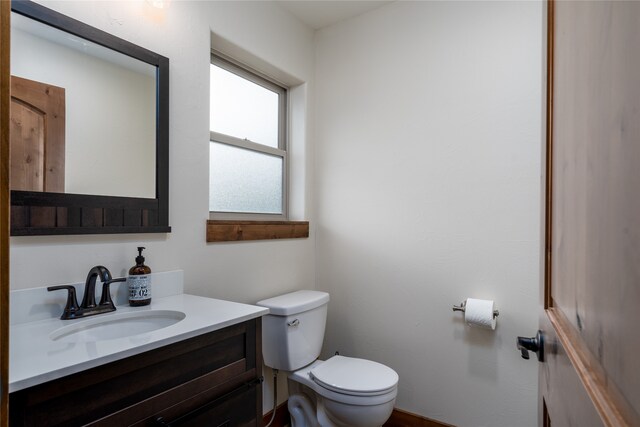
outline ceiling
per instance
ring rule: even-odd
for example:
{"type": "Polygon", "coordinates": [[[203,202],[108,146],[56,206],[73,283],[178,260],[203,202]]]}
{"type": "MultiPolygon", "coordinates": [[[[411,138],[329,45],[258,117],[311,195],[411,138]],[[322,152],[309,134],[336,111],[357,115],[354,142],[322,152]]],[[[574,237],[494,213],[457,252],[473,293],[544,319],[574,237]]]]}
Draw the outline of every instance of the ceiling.
{"type": "Polygon", "coordinates": [[[308,26],[316,30],[333,24],[343,20],[357,16],[392,2],[389,0],[276,0],[277,3],[286,9],[308,26]]]}

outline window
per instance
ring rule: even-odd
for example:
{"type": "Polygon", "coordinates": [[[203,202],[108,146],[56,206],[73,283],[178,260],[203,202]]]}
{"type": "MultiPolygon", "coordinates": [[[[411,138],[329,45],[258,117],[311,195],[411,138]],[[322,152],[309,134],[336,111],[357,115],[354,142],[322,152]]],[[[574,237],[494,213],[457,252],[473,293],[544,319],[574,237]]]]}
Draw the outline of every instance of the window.
{"type": "Polygon", "coordinates": [[[287,159],[286,142],[287,90],[269,79],[216,54],[212,54],[210,69],[210,181],[209,209],[211,219],[287,219],[287,159]]]}

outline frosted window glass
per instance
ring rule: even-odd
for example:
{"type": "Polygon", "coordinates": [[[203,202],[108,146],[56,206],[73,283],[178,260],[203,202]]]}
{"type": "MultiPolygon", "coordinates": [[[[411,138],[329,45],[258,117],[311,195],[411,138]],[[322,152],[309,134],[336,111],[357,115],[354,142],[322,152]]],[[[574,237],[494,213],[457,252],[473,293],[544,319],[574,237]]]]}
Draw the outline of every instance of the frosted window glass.
{"type": "Polygon", "coordinates": [[[211,89],[210,104],[210,130],[213,131],[273,147],[278,148],[278,112],[279,94],[263,87],[215,65],[211,64],[210,69],[210,85],[211,89]]]}
{"type": "Polygon", "coordinates": [[[210,211],[227,212],[257,213],[282,214],[282,192],[283,162],[282,158],[214,142],[211,142],[210,153],[210,190],[209,207],[210,211]]]}

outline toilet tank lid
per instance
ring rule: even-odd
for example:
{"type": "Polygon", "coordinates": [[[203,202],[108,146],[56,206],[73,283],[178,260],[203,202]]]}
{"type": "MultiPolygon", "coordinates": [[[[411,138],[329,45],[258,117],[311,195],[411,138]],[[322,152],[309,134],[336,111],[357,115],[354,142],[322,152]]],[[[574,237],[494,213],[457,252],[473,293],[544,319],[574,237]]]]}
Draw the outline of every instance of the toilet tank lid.
{"type": "Polygon", "coordinates": [[[257,302],[256,305],[266,307],[270,309],[270,314],[284,316],[295,314],[314,309],[328,303],[330,298],[328,293],[319,291],[301,290],[267,299],[257,302]]]}

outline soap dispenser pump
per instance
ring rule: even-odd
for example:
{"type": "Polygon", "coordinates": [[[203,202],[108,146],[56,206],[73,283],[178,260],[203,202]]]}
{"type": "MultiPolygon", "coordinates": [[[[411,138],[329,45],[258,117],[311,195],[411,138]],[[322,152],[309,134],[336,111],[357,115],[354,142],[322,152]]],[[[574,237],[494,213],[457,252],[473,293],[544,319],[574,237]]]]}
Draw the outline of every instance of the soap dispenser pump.
{"type": "Polygon", "coordinates": [[[142,251],[147,248],[143,247],[137,247],[139,254],[135,259],[136,265],[130,268],[127,280],[129,292],[129,302],[130,306],[140,306],[149,305],[151,301],[151,269],[144,264],[145,259],[142,255],[142,251]]]}

